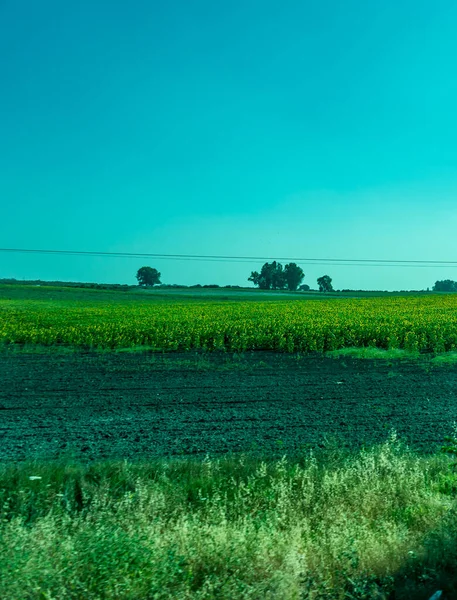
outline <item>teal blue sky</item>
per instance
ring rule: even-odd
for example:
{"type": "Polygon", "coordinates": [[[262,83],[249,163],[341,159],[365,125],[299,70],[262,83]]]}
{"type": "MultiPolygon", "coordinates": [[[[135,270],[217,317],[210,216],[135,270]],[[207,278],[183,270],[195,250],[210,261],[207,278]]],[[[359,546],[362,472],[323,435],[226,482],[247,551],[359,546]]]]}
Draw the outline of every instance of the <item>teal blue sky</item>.
{"type": "MultiPolygon", "coordinates": [[[[456,260],[457,200],[457,5],[454,1],[386,0],[382,2],[323,0],[318,2],[251,0],[100,1],[0,0],[0,190],[2,247],[166,253],[433,260],[456,260]]],[[[0,277],[55,279],[134,283],[135,272],[146,260],[8,255],[0,255],[0,277]]],[[[328,271],[337,288],[423,289],[439,278],[457,279],[457,269],[375,268],[305,266],[306,282],[314,287],[316,278],[328,271]]],[[[196,283],[243,284],[257,264],[155,261],[149,264],[161,270],[163,283],[196,283]]]]}

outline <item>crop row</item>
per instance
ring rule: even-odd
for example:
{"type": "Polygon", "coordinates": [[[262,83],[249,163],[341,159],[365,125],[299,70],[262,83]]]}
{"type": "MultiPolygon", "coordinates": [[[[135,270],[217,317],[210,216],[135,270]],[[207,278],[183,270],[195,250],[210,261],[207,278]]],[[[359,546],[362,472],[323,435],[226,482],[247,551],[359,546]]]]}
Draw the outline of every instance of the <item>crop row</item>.
{"type": "Polygon", "coordinates": [[[402,348],[415,351],[447,351],[457,348],[457,296],[444,296],[288,301],[269,303],[258,302],[192,303],[153,304],[145,302],[123,302],[92,305],[80,303],[59,303],[55,305],[49,302],[0,300],[0,341],[8,343],[53,345],[59,344],[89,348],[113,348],[147,346],[159,351],[181,351],[197,349],[235,351],[258,350],[318,352],[356,346],[374,346],[382,348],[402,348]]]}

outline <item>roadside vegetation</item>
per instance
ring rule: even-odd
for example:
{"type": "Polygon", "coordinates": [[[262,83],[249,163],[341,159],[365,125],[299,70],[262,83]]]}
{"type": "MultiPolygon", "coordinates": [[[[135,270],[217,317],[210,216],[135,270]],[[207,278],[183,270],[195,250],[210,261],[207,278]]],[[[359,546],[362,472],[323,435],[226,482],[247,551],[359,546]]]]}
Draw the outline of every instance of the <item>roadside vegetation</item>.
{"type": "Polygon", "coordinates": [[[428,598],[437,588],[457,594],[455,566],[457,559],[457,478],[446,455],[420,456],[410,452],[392,437],[384,445],[348,455],[330,446],[318,454],[309,454],[298,460],[261,461],[246,457],[174,461],[75,464],[43,463],[8,464],[0,467],[0,587],[2,597],[10,599],[136,598],[252,598],[315,599],[428,598]]]}

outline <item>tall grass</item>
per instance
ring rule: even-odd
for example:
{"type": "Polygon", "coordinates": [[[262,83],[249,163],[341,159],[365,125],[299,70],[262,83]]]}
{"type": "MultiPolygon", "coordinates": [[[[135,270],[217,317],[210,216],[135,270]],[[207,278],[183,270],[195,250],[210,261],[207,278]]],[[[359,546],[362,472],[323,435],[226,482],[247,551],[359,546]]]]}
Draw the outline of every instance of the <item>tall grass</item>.
{"type": "Polygon", "coordinates": [[[457,558],[457,529],[456,498],[457,480],[446,456],[417,457],[392,439],[384,445],[347,456],[328,449],[323,456],[310,454],[301,461],[262,462],[247,458],[149,463],[39,464],[4,465],[0,470],[0,597],[11,599],[60,599],[264,598],[301,599],[426,598],[439,587],[453,594],[457,589],[457,575],[453,573],[457,558]]]}

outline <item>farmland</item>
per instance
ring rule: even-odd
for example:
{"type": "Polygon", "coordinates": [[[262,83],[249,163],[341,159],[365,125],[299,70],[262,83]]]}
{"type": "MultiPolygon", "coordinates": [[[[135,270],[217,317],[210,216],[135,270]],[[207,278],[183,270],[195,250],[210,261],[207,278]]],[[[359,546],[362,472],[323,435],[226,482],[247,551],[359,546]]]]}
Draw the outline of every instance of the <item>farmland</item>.
{"type": "Polygon", "coordinates": [[[84,458],[130,458],[216,454],[247,451],[262,454],[298,454],[305,448],[318,446],[329,437],[348,447],[381,442],[393,428],[414,448],[425,452],[437,449],[457,416],[454,401],[457,382],[454,366],[457,329],[457,301],[454,295],[425,295],[318,299],[313,295],[213,291],[175,292],[156,290],[125,293],[45,287],[0,286],[1,376],[0,402],[5,424],[1,458],[26,459],[33,447],[35,457],[54,458],[69,452],[84,458]],[[366,355],[379,357],[365,362],[350,356],[351,349],[359,353],[362,346],[366,355]]]}
{"type": "Polygon", "coordinates": [[[252,351],[299,352],[324,352],[351,347],[399,348],[415,352],[443,352],[457,349],[457,297],[453,295],[355,298],[300,298],[296,295],[250,295],[245,301],[242,294],[233,297],[214,294],[201,297],[186,297],[170,294],[114,294],[86,291],[75,300],[74,292],[57,288],[45,291],[29,287],[27,295],[18,298],[17,287],[3,286],[0,297],[0,342],[7,344],[29,344],[69,346],[86,349],[112,349],[140,347],[154,351],[179,352],[194,350],[240,352],[252,351]]]}
{"type": "Polygon", "coordinates": [[[235,291],[119,291],[0,285],[0,522],[0,596],[11,598],[314,598],[318,599],[427,598],[439,587],[455,598],[456,497],[457,481],[450,458],[438,452],[457,418],[457,301],[454,295],[329,296],[235,291]]]}
{"type": "Polygon", "coordinates": [[[0,447],[0,460],[55,459],[64,456],[93,461],[100,459],[148,459],[216,456],[245,453],[263,457],[300,456],[311,448],[320,448],[329,441],[350,450],[383,442],[392,430],[415,450],[429,453],[439,449],[457,417],[457,369],[452,365],[439,365],[428,359],[363,360],[354,358],[300,357],[285,353],[259,352],[238,356],[213,352],[207,355],[172,353],[166,354],[91,352],[51,353],[12,350],[0,354],[0,414],[2,421],[2,443],[0,447]]]}

